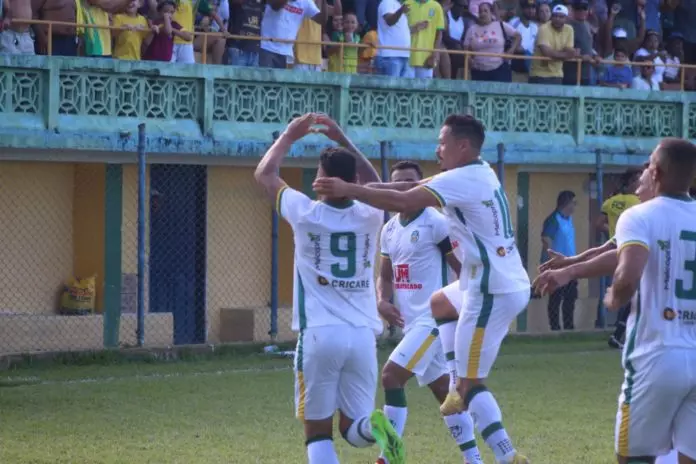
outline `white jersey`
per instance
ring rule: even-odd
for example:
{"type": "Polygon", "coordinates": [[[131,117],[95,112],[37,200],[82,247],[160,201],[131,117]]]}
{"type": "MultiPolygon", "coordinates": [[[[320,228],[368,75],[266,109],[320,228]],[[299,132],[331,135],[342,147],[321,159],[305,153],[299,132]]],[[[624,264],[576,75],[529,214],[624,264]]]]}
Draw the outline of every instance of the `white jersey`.
{"type": "Polygon", "coordinates": [[[382,230],[380,251],[382,255],[391,259],[393,274],[394,303],[403,315],[406,331],[416,325],[435,327],[430,308],[430,296],[448,284],[453,274],[447,263],[445,256],[438,245],[448,239],[449,232],[446,218],[434,208],[426,208],[408,222],[403,221],[401,215],[395,215],[387,222],[382,230]]]}
{"type": "Polygon", "coordinates": [[[477,160],[469,164],[438,174],[423,186],[436,197],[449,220],[450,228],[450,235],[454,245],[460,247],[463,259],[460,283],[463,291],[468,289],[485,294],[499,294],[515,292],[530,288],[530,282],[515,242],[514,231],[506,195],[495,173],[485,161],[477,160]]]}
{"type": "Polygon", "coordinates": [[[624,350],[624,367],[630,368],[630,363],[639,358],[659,353],[666,348],[696,348],[696,202],[687,198],[679,199],[660,196],[652,200],[633,207],[622,214],[617,222],[616,237],[619,250],[631,245],[645,246],[649,251],[649,257],[641,279],[635,308],[627,322],[627,340],[624,350]]]}
{"type": "Polygon", "coordinates": [[[278,193],[276,205],[277,212],[292,226],[294,237],[294,296],[292,329],[299,332],[306,328],[336,325],[347,325],[355,327],[369,327],[379,334],[384,329],[377,311],[373,262],[376,255],[378,234],[383,222],[383,212],[372,207],[358,202],[349,202],[340,206],[332,206],[324,202],[313,200],[294,189],[285,186],[278,193]]]}

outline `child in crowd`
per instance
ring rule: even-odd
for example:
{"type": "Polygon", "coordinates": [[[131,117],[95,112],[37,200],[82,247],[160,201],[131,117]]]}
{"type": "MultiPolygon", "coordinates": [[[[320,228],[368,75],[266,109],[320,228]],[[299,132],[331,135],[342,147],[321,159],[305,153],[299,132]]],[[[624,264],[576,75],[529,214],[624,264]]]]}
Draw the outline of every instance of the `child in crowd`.
{"type": "MultiPolygon", "coordinates": [[[[332,46],[328,48],[329,60],[329,72],[357,73],[358,69],[358,64],[359,48],[347,46],[342,47],[338,46],[332,46]],[[343,52],[341,57],[341,47],[343,52]]],[[[357,32],[358,26],[357,16],[353,13],[346,13],[342,18],[342,28],[338,28],[339,25],[334,17],[334,31],[330,39],[333,42],[360,44],[360,38],[357,32]]]]}
{"type": "Polygon", "coordinates": [[[631,68],[628,64],[623,64],[628,62],[628,56],[626,50],[617,47],[614,52],[614,60],[622,64],[617,64],[608,65],[600,81],[601,86],[625,89],[630,87],[633,79],[633,73],[631,68]]]}
{"type": "Polygon", "coordinates": [[[143,59],[153,61],[171,61],[174,43],[174,37],[179,37],[185,40],[189,41],[193,38],[191,33],[182,30],[182,26],[172,19],[176,9],[176,4],[175,0],[161,0],[157,7],[157,18],[153,23],[155,33],[147,45],[143,59]]]}
{"type": "Polygon", "coordinates": [[[123,28],[112,32],[114,42],[113,53],[113,57],[122,60],[141,60],[141,52],[144,41],[149,41],[155,29],[150,27],[145,17],[138,14],[139,0],[131,0],[126,9],[125,13],[113,15],[113,26],[123,28]]]}

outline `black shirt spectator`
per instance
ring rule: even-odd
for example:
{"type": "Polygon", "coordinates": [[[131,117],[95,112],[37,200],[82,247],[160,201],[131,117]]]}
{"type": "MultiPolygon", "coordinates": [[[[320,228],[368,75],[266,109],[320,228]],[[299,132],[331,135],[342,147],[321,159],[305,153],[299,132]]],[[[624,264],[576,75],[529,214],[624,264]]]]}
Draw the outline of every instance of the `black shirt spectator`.
{"type": "MultiPolygon", "coordinates": [[[[260,37],[260,29],[265,3],[263,0],[232,0],[230,3],[230,17],[228,27],[228,32],[233,35],[256,37],[260,37]]],[[[260,40],[253,40],[228,39],[227,41],[229,64],[244,66],[258,66],[258,55],[260,48],[260,40]]]]}

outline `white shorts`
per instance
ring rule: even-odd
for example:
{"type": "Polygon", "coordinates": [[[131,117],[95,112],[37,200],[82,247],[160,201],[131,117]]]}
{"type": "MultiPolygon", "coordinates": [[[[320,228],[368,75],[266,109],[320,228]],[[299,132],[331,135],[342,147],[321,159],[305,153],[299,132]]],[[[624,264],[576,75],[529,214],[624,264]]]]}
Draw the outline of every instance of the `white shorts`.
{"type": "Polygon", "coordinates": [[[678,464],[678,453],[676,450],[672,450],[667,454],[660,456],[658,456],[655,462],[655,464],[678,464]]]}
{"type": "Polygon", "coordinates": [[[172,63],[178,63],[195,64],[195,58],[194,47],[192,43],[185,43],[183,44],[174,44],[173,48],[172,57],[170,61],[172,63]]]}
{"type": "Polygon", "coordinates": [[[445,359],[441,345],[437,340],[438,332],[436,328],[424,326],[414,326],[407,331],[397,346],[390,355],[389,360],[414,374],[420,387],[429,385],[440,377],[448,375],[445,359]]]}
{"type": "Polygon", "coordinates": [[[376,340],[374,331],[366,326],[358,328],[345,325],[306,328],[300,333],[295,356],[295,397],[297,418],[304,420],[320,420],[332,417],[338,409],[351,419],[357,419],[368,415],[374,410],[378,371],[376,340]]]}
{"type": "Polygon", "coordinates": [[[455,357],[457,364],[457,371],[460,377],[474,379],[487,377],[494,363],[503,340],[507,334],[513,321],[528,305],[530,297],[530,291],[526,289],[518,292],[502,294],[483,294],[479,292],[467,291],[463,304],[456,330],[455,349],[455,357]]]}
{"type": "Polygon", "coordinates": [[[696,369],[696,352],[692,349],[676,349],[672,348],[647,359],[633,361],[626,371],[619,402],[615,432],[615,444],[617,454],[624,457],[655,456],[662,455],[671,449],[696,460],[696,369]]]}
{"type": "Polygon", "coordinates": [[[467,292],[460,289],[460,285],[458,279],[456,281],[442,288],[443,293],[453,307],[456,309],[457,313],[460,313],[465,298],[464,296],[467,292]]]}

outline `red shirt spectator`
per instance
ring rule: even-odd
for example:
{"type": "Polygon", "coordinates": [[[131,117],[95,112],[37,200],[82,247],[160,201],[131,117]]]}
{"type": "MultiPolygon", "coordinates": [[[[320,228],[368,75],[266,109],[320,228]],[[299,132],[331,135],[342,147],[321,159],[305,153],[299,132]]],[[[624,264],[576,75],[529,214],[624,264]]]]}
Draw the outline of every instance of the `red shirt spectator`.
{"type": "MultiPolygon", "coordinates": [[[[159,33],[155,34],[149,46],[143,56],[143,60],[154,61],[163,61],[167,62],[171,61],[173,52],[174,38],[174,34],[167,34],[164,28],[164,20],[160,19],[153,22],[153,24],[160,27],[159,33]]],[[[182,29],[181,25],[172,20],[171,25],[172,30],[178,31],[182,29]]]]}

